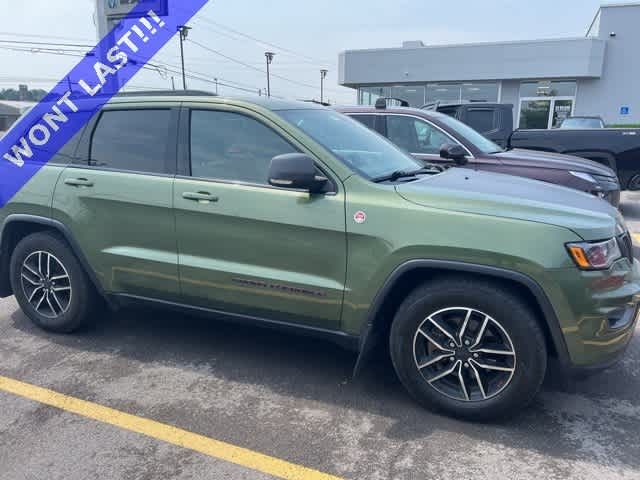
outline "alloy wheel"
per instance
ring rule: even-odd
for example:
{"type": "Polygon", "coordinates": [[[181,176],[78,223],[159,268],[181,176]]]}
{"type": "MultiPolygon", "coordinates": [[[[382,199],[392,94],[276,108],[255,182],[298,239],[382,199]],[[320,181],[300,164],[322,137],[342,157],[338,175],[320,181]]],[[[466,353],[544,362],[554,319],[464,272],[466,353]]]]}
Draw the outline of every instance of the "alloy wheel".
{"type": "Polygon", "coordinates": [[[64,314],[69,308],[71,302],[72,290],[69,274],[61,261],[51,253],[44,251],[37,251],[32,253],[24,260],[21,270],[21,280],[23,292],[27,300],[37,313],[45,317],[54,319],[64,314]]]}
{"type": "Polygon", "coordinates": [[[453,307],[437,311],[425,318],[418,328],[414,336],[413,348],[415,365],[426,382],[439,393],[459,401],[472,402],[483,401],[496,396],[508,386],[512,379],[516,368],[516,354],[511,340],[505,329],[492,317],[478,310],[464,307],[453,307]]]}

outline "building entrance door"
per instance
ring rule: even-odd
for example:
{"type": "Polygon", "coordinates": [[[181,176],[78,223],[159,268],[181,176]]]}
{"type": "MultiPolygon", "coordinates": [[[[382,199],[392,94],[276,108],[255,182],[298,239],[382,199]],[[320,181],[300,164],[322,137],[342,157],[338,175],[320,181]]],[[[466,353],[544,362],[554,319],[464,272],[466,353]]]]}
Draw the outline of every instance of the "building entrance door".
{"type": "Polygon", "coordinates": [[[545,98],[535,97],[529,98],[521,98],[520,102],[519,121],[519,128],[526,129],[545,129],[558,128],[564,119],[572,115],[575,101],[574,97],[547,97],[545,98]]]}

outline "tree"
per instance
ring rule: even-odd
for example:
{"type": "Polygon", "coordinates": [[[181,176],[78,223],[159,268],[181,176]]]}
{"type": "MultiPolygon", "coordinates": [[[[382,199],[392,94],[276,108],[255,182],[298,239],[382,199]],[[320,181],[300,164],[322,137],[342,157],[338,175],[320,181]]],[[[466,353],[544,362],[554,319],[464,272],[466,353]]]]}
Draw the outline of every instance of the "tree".
{"type": "MultiPolygon", "coordinates": [[[[16,101],[20,100],[20,95],[19,91],[11,88],[0,90],[0,100],[16,101]]],[[[26,98],[23,100],[37,102],[41,100],[46,96],[47,92],[42,89],[35,89],[33,90],[27,90],[26,94],[26,98]]]]}

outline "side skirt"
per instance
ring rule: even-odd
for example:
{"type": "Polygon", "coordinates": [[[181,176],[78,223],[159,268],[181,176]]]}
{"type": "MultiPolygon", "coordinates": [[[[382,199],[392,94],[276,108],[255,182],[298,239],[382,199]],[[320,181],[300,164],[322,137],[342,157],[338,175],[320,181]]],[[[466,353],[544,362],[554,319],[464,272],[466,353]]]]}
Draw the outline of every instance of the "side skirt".
{"type": "Polygon", "coordinates": [[[358,351],[359,345],[359,336],[350,335],[344,332],[297,324],[259,317],[228,312],[151,298],[121,293],[117,293],[109,295],[121,306],[144,305],[152,307],[160,307],[183,312],[215,318],[226,322],[250,325],[293,333],[327,340],[351,351],[358,351]]]}

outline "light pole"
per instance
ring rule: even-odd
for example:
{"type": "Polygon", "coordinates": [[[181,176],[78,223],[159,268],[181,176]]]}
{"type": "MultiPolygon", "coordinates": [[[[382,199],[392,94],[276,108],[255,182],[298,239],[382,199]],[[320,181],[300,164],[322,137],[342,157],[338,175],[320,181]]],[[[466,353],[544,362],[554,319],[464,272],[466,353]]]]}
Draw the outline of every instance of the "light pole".
{"type": "Polygon", "coordinates": [[[320,102],[323,103],[324,103],[324,81],[327,75],[328,71],[327,69],[322,69],[320,70],[321,76],[321,97],[320,102]]]}
{"type": "Polygon", "coordinates": [[[272,62],[275,55],[275,53],[273,52],[265,52],[267,71],[267,96],[269,97],[271,96],[270,87],[270,66],[272,62]]]}
{"type": "Polygon", "coordinates": [[[181,25],[183,26],[178,26],[179,37],[180,39],[181,63],[182,67],[183,89],[185,90],[187,89],[186,82],[185,68],[184,55],[184,51],[183,42],[187,39],[189,30],[192,28],[187,26],[181,25]]]}

